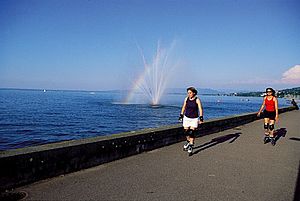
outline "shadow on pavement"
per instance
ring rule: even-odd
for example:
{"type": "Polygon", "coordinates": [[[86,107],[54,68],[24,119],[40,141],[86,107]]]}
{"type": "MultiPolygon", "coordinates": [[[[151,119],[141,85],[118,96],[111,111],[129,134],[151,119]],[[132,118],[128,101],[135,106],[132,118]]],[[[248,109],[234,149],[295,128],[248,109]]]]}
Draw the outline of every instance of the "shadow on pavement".
{"type": "Polygon", "coordinates": [[[223,136],[218,137],[211,140],[211,141],[196,147],[194,147],[194,151],[193,154],[195,154],[199,153],[199,152],[214,146],[216,145],[227,141],[230,140],[232,140],[228,142],[231,143],[233,143],[242,133],[240,132],[238,132],[234,134],[230,134],[223,136]]]}
{"type": "Polygon", "coordinates": [[[299,141],[300,141],[300,138],[292,137],[288,139],[292,140],[299,141]]]}
{"type": "Polygon", "coordinates": [[[277,142],[281,137],[285,137],[287,132],[287,129],[285,128],[279,128],[281,129],[277,129],[275,132],[275,141],[277,142]]]}

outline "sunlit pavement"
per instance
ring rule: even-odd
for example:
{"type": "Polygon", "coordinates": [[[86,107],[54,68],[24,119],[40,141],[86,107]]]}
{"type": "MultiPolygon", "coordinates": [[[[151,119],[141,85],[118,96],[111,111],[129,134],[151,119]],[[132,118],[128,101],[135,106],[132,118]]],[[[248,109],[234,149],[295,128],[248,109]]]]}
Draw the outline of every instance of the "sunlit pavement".
{"type": "Polygon", "coordinates": [[[159,149],[102,165],[74,173],[42,181],[16,189],[16,191],[24,191],[28,193],[26,200],[191,200],[240,200],[259,201],[274,200],[286,201],[299,199],[299,181],[300,137],[299,110],[280,114],[280,120],[276,127],[278,138],[275,146],[263,143],[263,121],[261,120],[232,129],[210,135],[197,138],[193,155],[189,157],[187,152],[182,149],[183,143],[179,143],[159,149]]]}

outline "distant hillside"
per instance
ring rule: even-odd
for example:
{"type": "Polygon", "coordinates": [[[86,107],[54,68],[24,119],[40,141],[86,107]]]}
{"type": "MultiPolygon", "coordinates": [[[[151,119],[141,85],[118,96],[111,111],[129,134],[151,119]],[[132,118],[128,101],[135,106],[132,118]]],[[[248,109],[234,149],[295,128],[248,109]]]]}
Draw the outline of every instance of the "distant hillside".
{"type": "Polygon", "coordinates": [[[295,96],[296,97],[300,96],[300,87],[295,87],[297,88],[286,89],[278,91],[278,97],[288,97],[292,96],[291,97],[295,96]]]}
{"type": "Polygon", "coordinates": [[[255,97],[257,97],[262,96],[264,92],[237,92],[239,93],[234,93],[229,95],[240,96],[255,97]]]}
{"type": "MultiPolygon", "coordinates": [[[[198,92],[198,94],[205,95],[213,95],[224,94],[224,93],[213,89],[205,88],[196,88],[198,92]]],[[[186,88],[171,88],[166,90],[166,93],[173,94],[186,94],[186,88]]]]}
{"type": "MultiPolygon", "coordinates": [[[[300,96],[300,87],[295,87],[297,88],[285,89],[276,91],[276,95],[279,97],[296,97],[300,96]]],[[[243,96],[254,96],[258,97],[259,96],[263,96],[265,92],[259,91],[261,92],[245,92],[232,94],[230,95],[243,96]]]]}

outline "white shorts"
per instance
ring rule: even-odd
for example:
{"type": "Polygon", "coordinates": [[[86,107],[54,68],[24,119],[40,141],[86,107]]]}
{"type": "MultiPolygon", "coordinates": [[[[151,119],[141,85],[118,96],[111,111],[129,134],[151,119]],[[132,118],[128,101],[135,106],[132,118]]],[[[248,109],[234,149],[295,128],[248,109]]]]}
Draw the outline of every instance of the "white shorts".
{"type": "Polygon", "coordinates": [[[184,115],[183,122],[183,127],[190,127],[197,128],[198,126],[199,121],[198,118],[189,118],[185,116],[184,115]]]}

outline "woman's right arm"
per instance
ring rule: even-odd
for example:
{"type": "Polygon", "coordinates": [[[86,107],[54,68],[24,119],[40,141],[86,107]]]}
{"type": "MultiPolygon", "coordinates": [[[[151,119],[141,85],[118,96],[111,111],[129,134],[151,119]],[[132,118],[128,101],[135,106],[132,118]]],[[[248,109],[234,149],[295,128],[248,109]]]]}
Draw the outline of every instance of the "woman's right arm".
{"type": "Polygon", "coordinates": [[[265,98],[267,97],[264,97],[263,102],[259,111],[257,115],[258,116],[260,116],[260,114],[264,108],[265,106],[265,98]]]}
{"type": "Polygon", "coordinates": [[[186,106],[186,104],[187,96],[184,100],[184,101],[181,111],[180,115],[184,115],[185,110],[186,106]]]}
{"type": "Polygon", "coordinates": [[[187,99],[186,97],[182,107],[180,115],[178,120],[181,122],[183,121],[184,114],[186,105],[186,99],[187,99]]]}

